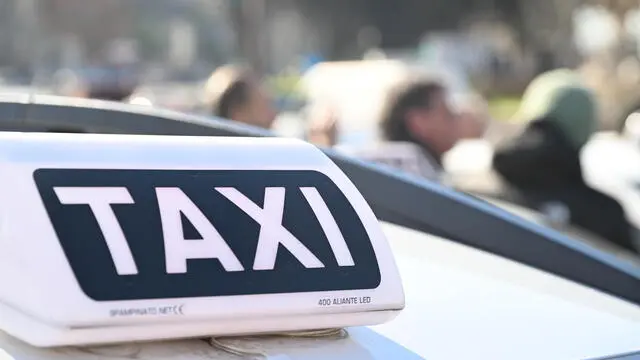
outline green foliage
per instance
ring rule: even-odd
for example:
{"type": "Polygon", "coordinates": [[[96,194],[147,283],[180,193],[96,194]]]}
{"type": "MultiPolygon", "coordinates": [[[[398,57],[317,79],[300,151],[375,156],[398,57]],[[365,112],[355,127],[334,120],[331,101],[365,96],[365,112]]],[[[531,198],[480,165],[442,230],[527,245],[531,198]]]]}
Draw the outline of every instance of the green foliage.
{"type": "Polygon", "coordinates": [[[136,22],[136,33],[140,46],[141,56],[146,59],[161,58],[165,54],[167,43],[167,31],[166,26],[161,25],[167,23],[160,20],[152,14],[140,16],[136,22]]]}
{"type": "Polygon", "coordinates": [[[521,101],[520,97],[512,96],[501,96],[497,97],[493,97],[488,100],[489,106],[489,111],[493,119],[500,121],[511,121],[518,110],[521,101]]]}
{"type": "Polygon", "coordinates": [[[300,76],[296,75],[275,75],[277,76],[272,76],[266,79],[266,83],[269,88],[273,94],[277,97],[302,98],[304,95],[301,90],[299,84],[300,80],[300,76]]]}

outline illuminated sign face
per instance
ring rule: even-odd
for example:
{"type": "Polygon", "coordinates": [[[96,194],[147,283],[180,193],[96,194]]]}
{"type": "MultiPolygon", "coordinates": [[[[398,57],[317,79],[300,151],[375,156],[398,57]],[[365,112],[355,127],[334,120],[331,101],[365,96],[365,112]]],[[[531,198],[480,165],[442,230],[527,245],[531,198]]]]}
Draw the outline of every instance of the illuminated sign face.
{"type": "Polygon", "coordinates": [[[30,133],[6,133],[0,133],[1,172],[7,174],[0,189],[0,236],[0,327],[0,331],[37,347],[81,345],[264,333],[380,324],[394,317],[404,306],[402,283],[389,244],[373,211],[348,177],[315,146],[295,139],[226,138],[187,136],[154,136],[30,133]]]}
{"type": "Polygon", "coordinates": [[[36,184],[58,238],[75,276],[85,294],[97,301],[198,297],[372,289],[377,288],[381,281],[377,259],[365,227],[345,195],[327,176],[319,172],[306,170],[147,170],[37,169],[34,174],[36,184]]]}

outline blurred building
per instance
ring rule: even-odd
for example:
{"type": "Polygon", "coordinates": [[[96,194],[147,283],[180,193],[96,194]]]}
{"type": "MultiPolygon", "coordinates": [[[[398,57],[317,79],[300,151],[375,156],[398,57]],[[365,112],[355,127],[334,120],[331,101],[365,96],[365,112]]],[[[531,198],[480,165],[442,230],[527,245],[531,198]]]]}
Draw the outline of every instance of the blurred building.
{"type": "Polygon", "coordinates": [[[0,4],[0,49],[4,49],[0,53],[0,66],[7,66],[12,61],[13,55],[13,39],[14,33],[13,24],[11,20],[13,17],[13,4],[8,1],[2,1],[0,4]]]}
{"type": "Polygon", "coordinates": [[[178,59],[175,53],[187,51],[192,54],[189,59],[200,56],[215,62],[223,62],[233,51],[232,44],[235,40],[225,13],[227,0],[9,0],[0,0],[0,67],[3,62],[14,66],[21,62],[27,62],[29,66],[61,66],[65,64],[82,64],[103,62],[115,53],[117,57],[133,49],[145,62],[174,63],[184,66],[185,57],[178,59]],[[181,43],[180,38],[191,44],[187,50],[181,43]]]}
{"type": "Polygon", "coordinates": [[[35,16],[36,0],[2,0],[0,3],[0,66],[12,65],[21,68],[29,68],[32,56],[34,35],[33,28],[37,21],[35,16]]]}
{"type": "Polygon", "coordinates": [[[571,15],[580,0],[542,0],[538,1],[490,0],[322,0],[240,0],[233,2],[239,14],[234,19],[240,38],[244,55],[260,66],[269,69],[280,69],[298,55],[320,52],[325,58],[350,59],[361,57],[368,47],[379,47],[385,49],[415,48],[426,33],[437,31],[449,31],[467,27],[473,19],[491,20],[511,27],[520,43],[543,61],[549,62],[548,66],[573,66],[577,60],[573,41],[571,15]]]}
{"type": "Polygon", "coordinates": [[[10,51],[0,51],[0,63],[46,64],[71,64],[103,60],[114,38],[134,41],[143,62],[186,69],[189,62],[203,63],[210,66],[238,58],[247,59],[263,71],[275,71],[287,66],[301,56],[319,56],[329,59],[358,59],[371,48],[398,49],[416,47],[426,32],[458,29],[478,14],[488,14],[512,26],[519,35],[519,40],[556,62],[556,58],[571,59],[571,12],[578,0],[393,0],[102,0],[0,0],[0,46],[10,51]]]}
{"type": "Polygon", "coordinates": [[[40,21],[40,27],[50,35],[56,35],[60,38],[67,38],[70,33],[81,42],[84,54],[90,60],[102,57],[106,48],[112,39],[132,36],[135,28],[135,19],[134,2],[129,0],[46,0],[38,2],[38,10],[40,21]]]}

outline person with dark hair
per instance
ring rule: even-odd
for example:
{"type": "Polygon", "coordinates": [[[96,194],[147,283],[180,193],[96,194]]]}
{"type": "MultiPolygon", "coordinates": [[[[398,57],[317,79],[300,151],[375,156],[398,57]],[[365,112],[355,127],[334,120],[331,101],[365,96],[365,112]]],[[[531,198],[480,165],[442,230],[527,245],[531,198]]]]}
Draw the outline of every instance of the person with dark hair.
{"type": "Polygon", "coordinates": [[[54,86],[55,90],[59,95],[119,102],[127,100],[133,93],[138,83],[136,72],[132,69],[115,66],[101,66],[93,68],[85,68],[74,71],[69,69],[63,69],[54,75],[54,86]]]}
{"type": "Polygon", "coordinates": [[[417,147],[425,156],[436,172],[442,173],[442,156],[454,146],[458,139],[458,132],[456,126],[456,116],[449,105],[447,89],[439,82],[434,80],[416,80],[402,84],[391,92],[386,104],[381,121],[381,128],[384,139],[390,142],[400,142],[409,143],[417,147]]]}
{"type": "Polygon", "coordinates": [[[256,75],[249,68],[233,65],[227,65],[219,68],[213,73],[207,82],[205,89],[205,102],[211,114],[219,117],[244,123],[268,129],[272,126],[276,116],[276,112],[273,106],[271,98],[268,93],[261,85],[256,75]]]}
{"type": "Polygon", "coordinates": [[[512,189],[521,202],[528,207],[547,213],[552,209],[563,208],[570,223],[592,232],[628,250],[635,251],[633,229],[626,219],[624,209],[616,200],[590,187],[583,178],[580,157],[580,152],[596,128],[596,102],[594,96],[579,80],[574,74],[566,70],[555,70],[543,74],[533,81],[525,92],[519,114],[520,120],[526,123],[524,130],[516,136],[504,140],[495,150],[493,158],[493,168],[497,173],[512,189]]]}
{"type": "Polygon", "coordinates": [[[456,144],[458,137],[457,118],[449,104],[449,95],[447,89],[439,81],[422,78],[423,79],[403,82],[389,93],[384,106],[380,123],[383,141],[363,147],[337,146],[337,150],[351,156],[393,167],[401,170],[405,173],[438,182],[446,182],[442,165],[442,156],[456,144]]]}

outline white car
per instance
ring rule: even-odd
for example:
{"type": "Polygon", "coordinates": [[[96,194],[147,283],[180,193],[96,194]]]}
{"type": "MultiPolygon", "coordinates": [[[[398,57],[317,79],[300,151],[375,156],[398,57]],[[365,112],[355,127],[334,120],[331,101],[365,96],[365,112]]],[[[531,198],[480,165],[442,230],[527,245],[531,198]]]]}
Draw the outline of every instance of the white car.
{"type": "MultiPolygon", "coordinates": [[[[183,359],[238,358],[234,351],[248,358],[283,359],[465,359],[574,359],[619,358],[640,350],[640,268],[601,249],[568,237],[486,203],[418,178],[394,173],[389,169],[354,160],[326,149],[326,154],[355,185],[380,221],[399,271],[407,305],[395,319],[381,325],[349,327],[347,338],[286,336],[219,339],[215,349],[203,339],[160,341],[145,343],[120,342],[109,346],[85,346],[42,348],[29,345],[5,333],[0,333],[0,359],[32,360],[49,359],[183,359]]],[[[221,120],[182,114],[165,110],[96,101],[87,102],[34,95],[29,101],[19,98],[0,98],[0,131],[47,131],[61,127],[79,132],[162,135],[220,136],[269,136],[273,134],[221,120]]],[[[179,160],[168,155],[167,162],[179,160]]],[[[60,181],[76,181],[67,177],[60,181]]]]}

